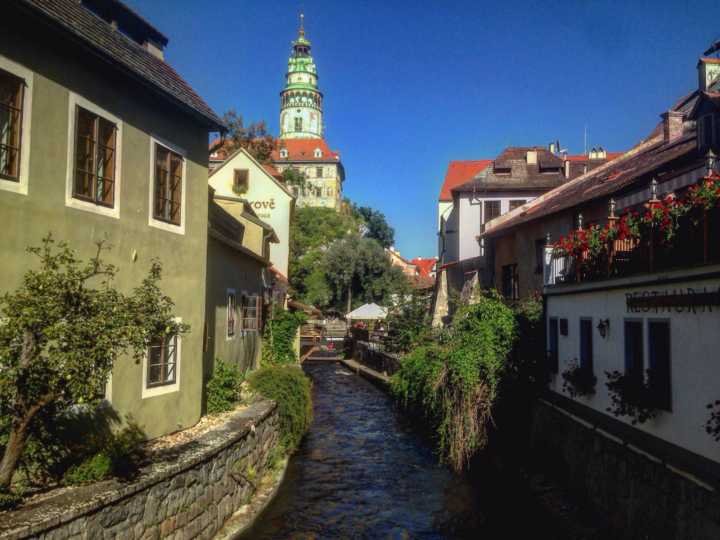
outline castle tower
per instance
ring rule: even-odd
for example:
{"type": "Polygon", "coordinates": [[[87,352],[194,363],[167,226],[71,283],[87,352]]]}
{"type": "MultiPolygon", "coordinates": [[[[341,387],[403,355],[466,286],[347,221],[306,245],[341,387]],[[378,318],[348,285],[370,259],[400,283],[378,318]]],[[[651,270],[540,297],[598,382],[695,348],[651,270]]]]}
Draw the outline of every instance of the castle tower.
{"type": "Polygon", "coordinates": [[[306,38],[303,23],[303,15],[300,15],[299,37],[294,41],[288,64],[285,87],[281,93],[280,134],[278,143],[272,154],[272,163],[281,174],[289,168],[304,175],[305,183],[303,187],[290,186],[299,207],[320,207],[333,208],[339,212],[342,207],[342,193],[345,171],[338,152],[330,149],[324,138],[322,105],[323,95],[318,88],[317,70],[310,52],[311,44],[306,38]]]}
{"type": "Polygon", "coordinates": [[[323,94],[318,90],[318,78],[316,66],[310,53],[311,47],[310,41],[306,39],[304,28],[304,17],[301,13],[298,39],[293,42],[291,55],[288,61],[288,67],[285,87],[281,93],[280,134],[280,139],[319,139],[323,137],[322,107],[323,94]]]}

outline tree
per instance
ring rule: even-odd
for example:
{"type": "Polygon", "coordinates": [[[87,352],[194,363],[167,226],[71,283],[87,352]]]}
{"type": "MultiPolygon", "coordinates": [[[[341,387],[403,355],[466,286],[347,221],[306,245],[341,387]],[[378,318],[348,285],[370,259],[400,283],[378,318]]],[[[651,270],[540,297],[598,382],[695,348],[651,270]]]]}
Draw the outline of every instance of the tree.
{"type": "Polygon", "coordinates": [[[282,176],[284,183],[289,186],[296,186],[300,192],[304,191],[306,183],[305,175],[301,172],[291,167],[289,167],[283,171],[282,176]]]}
{"type": "Polygon", "coordinates": [[[325,254],[325,273],[332,295],[331,305],[340,310],[349,310],[363,303],[376,302],[387,305],[392,304],[394,296],[401,296],[409,291],[409,285],[406,278],[400,269],[392,265],[383,248],[374,239],[362,238],[356,235],[351,235],[333,243],[325,254]]]}
{"type": "Polygon", "coordinates": [[[431,298],[425,291],[415,291],[399,302],[390,312],[387,319],[388,333],[385,348],[389,353],[406,353],[425,342],[429,342],[432,337],[430,310],[431,298]]]}
{"type": "Polygon", "coordinates": [[[38,416],[50,408],[62,414],[78,403],[96,404],[102,398],[109,375],[118,356],[127,352],[137,361],[141,360],[151,340],[162,339],[189,331],[189,326],[173,321],[173,301],[160,292],[161,264],[153,260],[148,275],[130,295],[124,295],[113,288],[112,281],[117,272],[115,267],[102,261],[101,256],[106,247],[101,241],[94,256],[83,264],[65,242],[56,242],[48,235],[40,247],[27,248],[29,253],[40,259],[40,269],[27,271],[19,289],[0,298],[0,416],[9,422],[9,434],[0,465],[0,491],[8,488],[38,416]]]}
{"type": "Polygon", "coordinates": [[[373,209],[369,207],[355,207],[354,209],[365,223],[365,237],[377,240],[383,248],[388,248],[394,244],[394,237],[395,231],[387,222],[385,216],[382,212],[373,209]]]}
{"type": "MultiPolygon", "coordinates": [[[[310,299],[305,296],[309,285],[306,281],[311,273],[315,274],[313,286],[318,295],[327,297],[327,288],[322,286],[318,273],[324,259],[324,253],[333,242],[349,234],[358,234],[360,223],[354,215],[337,212],[330,208],[321,208],[305,207],[297,209],[291,222],[290,239],[290,281],[293,288],[299,295],[307,301],[313,303],[310,299]]],[[[317,305],[326,305],[322,303],[317,305]]]]}
{"type": "Polygon", "coordinates": [[[223,119],[228,128],[227,138],[225,148],[229,153],[239,148],[245,148],[255,159],[261,163],[268,163],[271,159],[271,154],[275,147],[275,139],[268,133],[265,121],[252,122],[249,126],[245,127],[243,117],[237,113],[234,109],[230,109],[223,115],[223,119]]]}

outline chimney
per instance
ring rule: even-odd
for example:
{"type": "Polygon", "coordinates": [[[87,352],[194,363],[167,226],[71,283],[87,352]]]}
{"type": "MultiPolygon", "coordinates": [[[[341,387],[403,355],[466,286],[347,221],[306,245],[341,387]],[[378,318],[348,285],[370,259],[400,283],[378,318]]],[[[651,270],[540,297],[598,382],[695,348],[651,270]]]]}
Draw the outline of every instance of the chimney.
{"type": "Polygon", "coordinates": [[[554,155],[555,155],[557,150],[556,149],[554,141],[549,144],[549,152],[554,155]]]}
{"type": "Polygon", "coordinates": [[[720,79],[720,58],[703,57],[699,59],[697,66],[698,70],[698,87],[700,91],[707,91],[712,84],[720,79]]]}
{"type": "Polygon", "coordinates": [[[566,179],[569,179],[570,177],[570,160],[566,159],[565,158],[564,165],[564,175],[566,179]]]}
{"type": "Polygon", "coordinates": [[[159,59],[164,60],[164,52],[162,46],[149,40],[146,40],[143,45],[145,49],[159,59]]]}
{"type": "Polygon", "coordinates": [[[664,142],[667,143],[677,139],[683,132],[683,127],[684,113],[677,111],[669,110],[661,115],[663,122],[664,142]]]}
{"type": "Polygon", "coordinates": [[[536,166],[537,162],[537,149],[527,150],[526,160],[528,165],[535,164],[536,166]]]}

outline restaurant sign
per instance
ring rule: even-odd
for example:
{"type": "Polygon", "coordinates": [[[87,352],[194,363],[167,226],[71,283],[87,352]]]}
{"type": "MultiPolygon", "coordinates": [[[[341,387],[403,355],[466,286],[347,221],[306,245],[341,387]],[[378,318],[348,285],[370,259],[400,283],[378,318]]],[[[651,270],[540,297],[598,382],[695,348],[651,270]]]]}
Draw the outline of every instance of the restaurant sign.
{"type": "Polygon", "coordinates": [[[706,287],[696,288],[685,287],[679,289],[649,290],[626,293],[626,308],[628,313],[645,313],[649,312],[658,313],[699,313],[712,312],[714,307],[720,307],[720,286],[716,289],[706,287]]]}

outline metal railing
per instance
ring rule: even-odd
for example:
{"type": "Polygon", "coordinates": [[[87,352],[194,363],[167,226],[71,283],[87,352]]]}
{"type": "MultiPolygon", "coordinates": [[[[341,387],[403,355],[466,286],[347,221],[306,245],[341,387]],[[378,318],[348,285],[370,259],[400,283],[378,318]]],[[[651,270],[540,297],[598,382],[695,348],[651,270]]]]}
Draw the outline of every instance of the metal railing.
{"type": "Polygon", "coordinates": [[[544,284],[548,286],[572,283],[578,283],[626,277],[675,269],[696,267],[702,265],[720,263],[720,207],[680,218],[675,236],[670,240],[665,239],[662,232],[653,228],[647,235],[639,240],[630,238],[610,241],[606,250],[599,256],[591,259],[589,253],[585,252],[577,259],[559,254],[549,245],[545,250],[544,284]]]}

